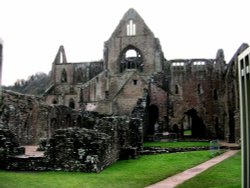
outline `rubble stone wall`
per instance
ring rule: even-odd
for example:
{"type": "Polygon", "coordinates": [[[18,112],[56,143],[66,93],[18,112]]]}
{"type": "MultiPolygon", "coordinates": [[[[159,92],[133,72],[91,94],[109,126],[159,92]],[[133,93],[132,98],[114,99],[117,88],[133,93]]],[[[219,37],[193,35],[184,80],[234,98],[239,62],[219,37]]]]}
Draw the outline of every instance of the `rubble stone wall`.
{"type": "MultiPolygon", "coordinates": [[[[8,129],[7,131],[0,129],[0,154],[3,159],[2,164],[7,164],[6,169],[19,170],[58,170],[73,171],[98,172],[102,170],[119,159],[135,158],[138,154],[137,151],[141,150],[142,146],[143,109],[139,108],[142,103],[138,103],[137,107],[134,111],[135,115],[131,118],[124,116],[108,116],[99,114],[96,112],[80,111],[76,111],[66,106],[59,105],[49,106],[43,103],[41,98],[37,98],[33,96],[28,96],[12,92],[4,91],[4,98],[1,108],[0,119],[3,123],[4,127],[8,129]],[[23,145],[28,144],[37,144],[40,140],[45,141],[45,158],[23,157],[14,156],[17,154],[19,143],[23,145]]],[[[144,108],[145,104],[140,107],[144,108]]]]}
{"type": "Polygon", "coordinates": [[[3,126],[4,125],[0,123],[0,169],[6,168],[6,167],[11,156],[15,155],[19,155],[24,153],[24,148],[22,147],[20,147],[19,143],[16,138],[15,134],[14,134],[7,128],[3,126]]]}
{"type": "Polygon", "coordinates": [[[17,135],[17,139],[20,144],[34,144],[38,142],[38,137],[46,137],[46,132],[47,123],[50,107],[44,104],[42,98],[33,96],[25,95],[18,93],[3,90],[3,104],[1,108],[0,117],[4,125],[6,125],[11,131],[17,135]]]}

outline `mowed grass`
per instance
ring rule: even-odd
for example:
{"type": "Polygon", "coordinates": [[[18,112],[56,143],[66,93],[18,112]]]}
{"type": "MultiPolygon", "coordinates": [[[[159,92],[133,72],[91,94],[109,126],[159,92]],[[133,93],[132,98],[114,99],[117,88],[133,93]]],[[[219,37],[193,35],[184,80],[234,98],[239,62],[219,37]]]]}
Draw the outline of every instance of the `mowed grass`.
{"type": "Polygon", "coordinates": [[[129,160],[119,161],[98,174],[90,173],[92,174],[76,172],[18,172],[0,171],[0,187],[3,188],[45,188],[84,188],[141,188],[183,171],[191,167],[199,164],[209,159],[210,159],[210,151],[196,151],[194,152],[166,154],[142,156],[135,160],[129,160]]]}
{"type": "Polygon", "coordinates": [[[196,188],[212,188],[210,187],[217,188],[240,188],[241,186],[241,155],[239,151],[237,154],[224,161],[202,173],[199,175],[191,179],[179,186],[177,187],[180,188],[185,188],[189,187],[196,188]]]}
{"type": "Polygon", "coordinates": [[[203,141],[205,142],[146,142],[145,141],[144,146],[153,146],[157,147],[156,146],[164,148],[177,148],[194,147],[204,147],[202,146],[209,147],[211,143],[203,141]]]}

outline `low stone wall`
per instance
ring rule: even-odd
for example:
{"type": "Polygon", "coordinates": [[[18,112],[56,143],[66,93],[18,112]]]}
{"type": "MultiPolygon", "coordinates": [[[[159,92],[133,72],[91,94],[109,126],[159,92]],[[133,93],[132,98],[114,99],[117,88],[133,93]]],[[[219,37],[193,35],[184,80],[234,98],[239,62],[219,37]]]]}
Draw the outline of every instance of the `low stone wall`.
{"type": "Polygon", "coordinates": [[[21,155],[22,156],[18,155],[20,156],[10,156],[6,164],[6,170],[24,171],[43,171],[48,170],[48,163],[45,157],[36,157],[21,155]]]}
{"type": "Polygon", "coordinates": [[[98,172],[120,159],[136,158],[139,153],[137,151],[141,149],[142,142],[140,134],[142,124],[140,120],[135,118],[131,119],[124,117],[104,117],[99,119],[95,119],[94,129],[78,128],[58,129],[49,141],[45,154],[49,169],[68,171],[98,172]]]}
{"type": "Polygon", "coordinates": [[[150,155],[155,154],[172,153],[182,152],[197,151],[204,150],[208,150],[211,148],[208,146],[206,147],[204,146],[200,147],[193,147],[177,148],[170,148],[154,147],[144,147],[144,149],[139,153],[142,155],[150,155]]]}
{"type": "Polygon", "coordinates": [[[96,130],[92,130],[81,128],[70,128],[68,129],[60,129],[56,131],[54,136],[50,139],[47,150],[45,152],[45,156],[48,161],[48,165],[50,169],[69,171],[99,172],[109,165],[116,161],[118,159],[113,155],[114,149],[112,140],[110,136],[104,133],[100,133],[96,130]]]}

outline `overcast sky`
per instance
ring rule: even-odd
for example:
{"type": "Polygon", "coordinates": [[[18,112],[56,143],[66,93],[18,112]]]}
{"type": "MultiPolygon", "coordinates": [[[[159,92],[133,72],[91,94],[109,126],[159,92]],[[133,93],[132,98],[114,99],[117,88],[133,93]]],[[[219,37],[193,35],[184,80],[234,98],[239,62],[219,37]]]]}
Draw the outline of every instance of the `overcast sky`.
{"type": "Polygon", "coordinates": [[[102,59],[103,55],[103,43],[108,40],[114,30],[125,13],[130,8],[134,8],[141,16],[145,22],[161,43],[166,59],[183,58],[214,58],[218,49],[224,49],[226,60],[229,61],[240,45],[244,42],[250,44],[250,0],[0,0],[0,37],[4,42],[2,81],[2,85],[12,85],[18,79],[27,79],[30,75],[40,72],[48,73],[51,69],[52,63],[60,45],[64,45],[68,62],[82,62],[102,59]]]}

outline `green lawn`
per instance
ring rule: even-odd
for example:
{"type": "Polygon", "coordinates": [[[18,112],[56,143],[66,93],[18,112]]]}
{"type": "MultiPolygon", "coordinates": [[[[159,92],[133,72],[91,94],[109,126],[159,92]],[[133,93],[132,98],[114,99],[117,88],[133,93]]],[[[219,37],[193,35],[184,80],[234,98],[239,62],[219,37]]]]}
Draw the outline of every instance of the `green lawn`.
{"type": "Polygon", "coordinates": [[[184,130],[184,133],[182,134],[187,135],[192,135],[192,131],[190,130],[184,130]]]}
{"type": "Polygon", "coordinates": [[[77,172],[71,173],[73,172],[12,172],[0,171],[0,188],[28,188],[30,187],[35,188],[60,188],[58,187],[75,188],[142,188],[146,186],[159,181],[165,178],[173,175],[193,166],[197,165],[209,159],[210,159],[210,151],[197,151],[195,152],[179,153],[155,155],[142,156],[135,160],[129,160],[119,161],[98,174],[90,174],[77,172]]]}
{"type": "Polygon", "coordinates": [[[165,148],[179,148],[183,147],[181,148],[190,147],[195,147],[210,146],[210,143],[208,142],[146,142],[145,141],[144,146],[157,146],[165,148]]]}
{"type": "Polygon", "coordinates": [[[217,188],[240,188],[241,186],[241,156],[239,151],[237,154],[230,158],[226,160],[211,168],[197,176],[189,180],[183,184],[177,187],[180,188],[185,188],[189,187],[196,188],[212,188],[210,187],[217,188]]]}

